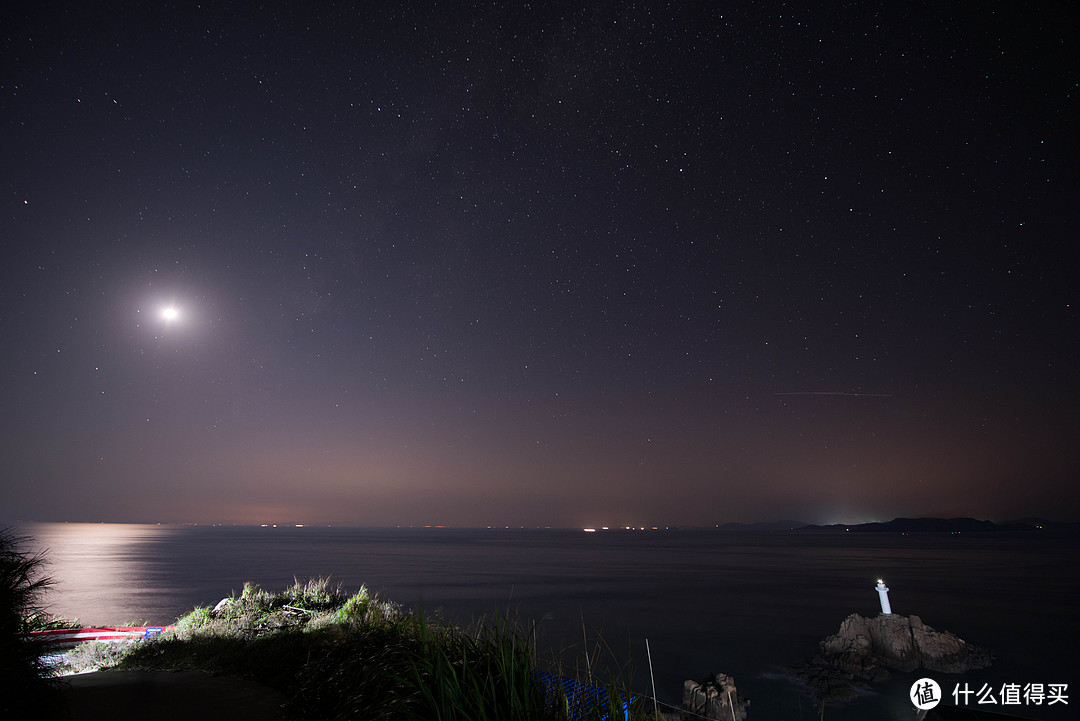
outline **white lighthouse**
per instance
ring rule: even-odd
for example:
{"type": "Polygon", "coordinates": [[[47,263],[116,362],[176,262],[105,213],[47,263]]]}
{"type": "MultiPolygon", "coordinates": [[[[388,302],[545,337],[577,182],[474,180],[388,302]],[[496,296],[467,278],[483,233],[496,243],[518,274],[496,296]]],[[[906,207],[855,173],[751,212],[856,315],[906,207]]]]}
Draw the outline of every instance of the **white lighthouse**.
{"type": "Polygon", "coordinates": [[[875,587],[879,595],[882,614],[891,614],[891,608],[888,596],[889,589],[885,586],[882,579],[878,579],[877,586],[875,587]]]}

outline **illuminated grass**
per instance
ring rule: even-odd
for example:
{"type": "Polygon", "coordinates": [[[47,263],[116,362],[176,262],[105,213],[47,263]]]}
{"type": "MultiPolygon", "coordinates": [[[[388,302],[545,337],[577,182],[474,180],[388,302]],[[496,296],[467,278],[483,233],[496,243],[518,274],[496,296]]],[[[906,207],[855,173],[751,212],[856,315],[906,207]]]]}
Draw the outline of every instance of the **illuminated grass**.
{"type": "MultiPolygon", "coordinates": [[[[537,667],[531,635],[505,622],[479,623],[467,630],[378,599],[364,588],[350,597],[323,579],[296,584],[282,592],[270,593],[250,584],[215,613],[208,607],[197,608],[177,621],[176,630],[153,640],[126,647],[112,664],[119,668],[194,669],[251,677],[286,694],[290,719],[437,719],[441,721],[499,719],[564,721],[570,717],[570,705],[564,697],[546,694],[534,671],[537,667]]],[[[622,719],[622,694],[611,688],[610,696],[622,719]]],[[[601,719],[607,709],[596,708],[587,718],[601,719]]]]}

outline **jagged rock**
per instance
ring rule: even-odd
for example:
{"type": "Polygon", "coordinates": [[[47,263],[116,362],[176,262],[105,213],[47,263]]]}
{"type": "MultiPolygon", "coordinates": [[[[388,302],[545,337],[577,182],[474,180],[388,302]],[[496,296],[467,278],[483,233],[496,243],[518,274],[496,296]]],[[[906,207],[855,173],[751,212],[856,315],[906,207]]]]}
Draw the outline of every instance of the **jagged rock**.
{"type": "Polygon", "coordinates": [[[211,616],[215,618],[233,604],[233,599],[229,598],[224,598],[220,601],[219,601],[211,611],[211,616]]]}
{"type": "Polygon", "coordinates": [[[867,687],[888,678],[890,669],[907,673],[920,669],[945,673],[961,673],[990,665],[992,658],[989,651],[967,643],[951,633],[938,631],[924,624],[919,617],[894,614],[882,614],[872,619],[854,613],[843,621],[837,634],[828,637],[820,643],[820,653],[804,663],[791,667],[792,672],[807,684],[816,697],[827,702],[841,702],[855,698],[855,687],[867,687]]]}
{"type": "Polygon", "coordinates": [[[988,651],[967,643],[951,633],[938,631],[924,624],[918,616],[883,614],[871,619],[854,613],[843,621],[838,633],[820,642],[821,655],[827,663],[838,666],[861,676],[871,674],[881,666],[905,672],[921,669],[946,673],[962,673],[969,670],[989,666],[992,659],[988,651]]]}
{"type": "Polygon", "coordinates": [[[740,698],[733,679],[725,674],[710,675],[701,681],[686,680],[684,686],[682,709],[707,719],[719,721],[745,721],[749,702],[740,698]]]}

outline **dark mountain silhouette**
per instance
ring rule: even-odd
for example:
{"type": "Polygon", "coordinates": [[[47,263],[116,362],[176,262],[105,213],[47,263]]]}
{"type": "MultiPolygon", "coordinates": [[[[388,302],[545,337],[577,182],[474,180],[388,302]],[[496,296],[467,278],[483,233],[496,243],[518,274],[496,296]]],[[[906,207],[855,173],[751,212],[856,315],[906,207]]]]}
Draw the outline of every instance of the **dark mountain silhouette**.
{"type": "Polygon", "coordinates": [[[999,533],[1006,532],[1017,533],[1022,532],[1035,533],[1047,530],[1080,532],[1080,524],[1052,522],[1034,518],[1002,523],[962,517],[949,519],[937,518],[897,518],[887,522],[879,522],[855,524],[807,525],[796,529],[802,531],[843,531],[863,533],[885,532],[890,533],[999,533]]]}

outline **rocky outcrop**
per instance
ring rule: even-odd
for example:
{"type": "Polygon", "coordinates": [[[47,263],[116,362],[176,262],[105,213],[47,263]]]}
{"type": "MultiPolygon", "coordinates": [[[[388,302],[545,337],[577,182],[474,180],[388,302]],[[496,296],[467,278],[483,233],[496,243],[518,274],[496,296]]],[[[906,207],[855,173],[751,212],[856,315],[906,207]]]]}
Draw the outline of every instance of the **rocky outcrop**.
{"type": "Polygon", "coordinates": [[[744,721],[747,716],[748,701],[740,698],[733,679],[725,674],[710,675],[701,681],[686,680],[684,686],[682,709],[697,716],[716,721],[744,721]]]}
{"type": "Polygon", "coordinates": [[[852,686],[865,686],[888,678],[888,669],[904,672],[922,670],[957,674],[990,665],[992,658],[989,651],[967,643],[951,633],[938,631],[924,624],[918,616],[883,614],[871,619],[854,613],[843,621],[837,634],[828,637],[820,643],[820,653],[805,663],[793,668],[794,673],[807,683],[818,697],[827,701],[837,701],[855,696],[852,686]]]}
{"type": "Polygon", "coordinates": [[[881,666],[904,672],[910,672],[920,669],[945,673],[962,673],[969,670],[989,666],[992,660],[989,652],[966,642],[949,632],[940,632],[924,624],[918,616],[883,614],[871,619],[854,613],[842,622],[838,633],[825,639],[820,645],[821,655],[829,663],[858,674],[881,666]]]}

